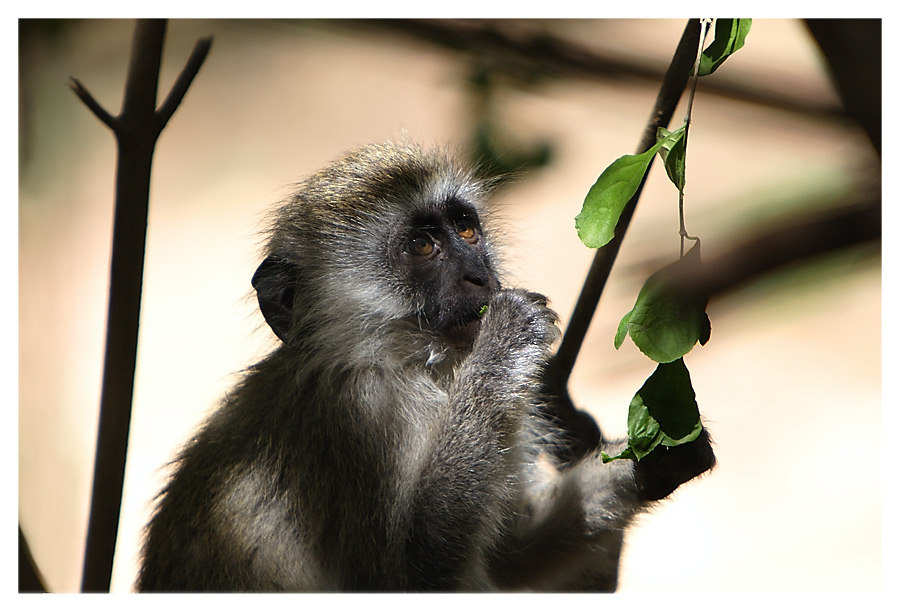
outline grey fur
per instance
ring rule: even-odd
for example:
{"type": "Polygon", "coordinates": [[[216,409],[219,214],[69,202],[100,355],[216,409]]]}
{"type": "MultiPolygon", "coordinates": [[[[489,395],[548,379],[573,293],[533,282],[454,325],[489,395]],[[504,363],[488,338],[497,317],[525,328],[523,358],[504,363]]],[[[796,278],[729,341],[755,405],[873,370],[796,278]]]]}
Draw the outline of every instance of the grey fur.
{"type": "MultiPolygon", "coordinates": [[[[541,394],[546,365],[559,332],[544,297],[494,283],[470,290],[489,291],[488,309],[470,346],[455,346],[422,314],[430,297],[407,281],[391,249],[400,230],[423,208],[461,200],[482,218],[490,186],[447,151],[426,152],[406,143],[362,148],[307,179],[275,215],[264,263],[254,280],[265,316],[285,343],[249,371],[175,461],[174,475],[161,494],[146,534],[138,590],[145,591],[614,590],[622,535],[633,516],[650,506],[646,483],[661,484],[662,495],[715,463],[707,439],[686,474],[663,458],[649,476],[625,460],[602,465],[595,447],[570,462],[559,457],[568,432],[548,415],[548,403],[568,401],[541,394]]],[[[497,270],[487,228],[469,268],[497,270]]],[[[613,455],[622,443],[603,445],[613,455]]]]}

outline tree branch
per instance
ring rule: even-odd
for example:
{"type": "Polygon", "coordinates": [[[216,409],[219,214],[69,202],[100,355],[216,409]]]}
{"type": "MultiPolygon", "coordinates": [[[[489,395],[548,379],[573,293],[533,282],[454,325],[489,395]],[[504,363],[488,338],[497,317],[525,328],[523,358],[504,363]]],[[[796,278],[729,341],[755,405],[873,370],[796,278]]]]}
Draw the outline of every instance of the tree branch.
{"type": "Polygon", "coordinates": [[[122,130],[116,136],[120,138],[132,137],[141,142],[154,144],[161,128],[155,116],[155,111],[160,65],[167,24],[165,19],[145,19],[136,22],[133,44],[120,117],[122,130]]]}
{"type": "Polygon", "coordinates": [[[159,135],[200,66],[205,54],[191,64],[193,72],[188,79],[179,79],[180,93],[166,109],[165,121],[155,110],[159,72],[166,27],[166,20],[137,20],[121,114],[114,118],[101,108],[80,82],[73,78],[73,90],[94,113],[114,131],[118,148],[106,344],[91,506],[84,560],[82,592],[104,592],[109,590],[117,536],[132,405],[148,212],[150,178],[153,153],[159,135]]]}
{"type": "Polygon", "coordinates": [[[210,49],[212,42],[212,36],[198,40],[185,66],[157,113],[163,128],[165,126],[181,102],[188,89],[203,63],[210,49]]]}
{"type": "Polygon", "coordinates": [[[117,119],[107,112],[93,97],[83,84],[74,77],[70,77],[70,81],[69,86],[88,108],[106,125],[115,132],[118,128],[117,123],[117,119]]]}

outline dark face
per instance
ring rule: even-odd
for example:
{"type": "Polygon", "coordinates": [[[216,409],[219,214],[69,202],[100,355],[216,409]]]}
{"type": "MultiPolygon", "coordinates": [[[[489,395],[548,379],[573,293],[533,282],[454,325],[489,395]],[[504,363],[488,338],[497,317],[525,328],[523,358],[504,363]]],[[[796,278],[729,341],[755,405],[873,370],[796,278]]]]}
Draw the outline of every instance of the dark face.
{"type": "Polygon", "coordinates": [[[480,317],[491,296],[500,286],[491,266],[478,215],[470,205],[452,201],[426,210],[414,216],[394,240],[394,260],[406,284],[418,302],[425,305],[419,313],[423,324],[440,334],[449,345],[458,348],[471,348],[480,325],[480,317]]]}

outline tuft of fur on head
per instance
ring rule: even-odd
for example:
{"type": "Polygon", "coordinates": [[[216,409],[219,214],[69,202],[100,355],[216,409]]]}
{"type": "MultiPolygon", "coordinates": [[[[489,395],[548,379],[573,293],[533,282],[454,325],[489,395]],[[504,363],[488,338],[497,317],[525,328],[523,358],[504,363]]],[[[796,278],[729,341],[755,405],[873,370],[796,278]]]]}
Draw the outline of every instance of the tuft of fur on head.
{"type": "MultiPolygon", "coordinates": [[[[434,202],[462,199],[475,207],[485,226],[490,216],[485,204],[498,181],[486,178],[454,148],[424,149],[408,141],[373,144],[356,149],[300,182],[294,195],[275,210],[267,235],[266,255],[275,255],[297,266],[302,280],[294,304],[305,347],[317,350],[335,349],[334,338],[347,338],[345,345],[364,352],[342,358],[365,362],[383,355],[407,354],[434,366],[452,352],[414,316],[423,306],[414,302],[391,263],[388,249],[394,237],[417,211],[434,202]],[[402,344],[408,350],[397,352],[398,346],[384,346],[402,344]]],[[[489,228],[485,228],[485,238],[490,244],[489,228]]]]}

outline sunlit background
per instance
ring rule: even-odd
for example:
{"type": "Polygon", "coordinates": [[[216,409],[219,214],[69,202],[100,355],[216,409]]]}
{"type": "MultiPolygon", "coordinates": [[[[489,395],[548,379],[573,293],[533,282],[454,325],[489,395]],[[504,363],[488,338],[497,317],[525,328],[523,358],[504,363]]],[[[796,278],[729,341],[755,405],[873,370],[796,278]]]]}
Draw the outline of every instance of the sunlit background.
{"type": "MultiPolygon", "coordinates": [[[[566,324],[593,254],[578,241],[572,222],[588,189],[606,164],[636,147],[685,22],[664,20],[402,22],[234,21],[176,20],[169,23],[159,91],[165,95],[199,37],[214,35],[213,50],[161,138],[154,159],[134,408],[112,591],[129,592],[135,579],[140,534],[172,455],[244,369],[275,346],[251,295],[249,280],[260,259],[258,234],[269,206],[289,194],[294,182],[356,145],[406,135],[426,145],[454,142],[471,147],[479,127],[488,126],[494,150],[525,169],[497,197],[509,280],[548,295],[566,324]],[[540,36],[561,44],[535,54],[540,36]]],[[[712,339],[686,357],[701,410],[715,439],[720,465],[713,474],[687,485],[636,525],[627,536],[620,580],[620,592],[743,593],[859,593],[881,589],[881,243],[868,240],[754,277],[711,300],[712,339]]],[[[20,23],[18,519],[49,590],[78,591],[88,515],[103,356],[115,165],[115,139],[66,86],[69,76],[77,77],[112,114],[119,110],[133,31],[133,21],[97,20],[20,23]]],[[[759,236],[880,189],[880,160],[861,128],[844,116],[818,47],[801,20],[755,20],[745,47],[700,84],[694,105],[687,165],[687,230],[703,238],[704,258],[711,262],[759,236]]],[[[629,399],[654,368],[628,341],[616,352],[612,336],[647,275],[678,256],[677,193],[658,167],[654,169],[573,374],[571,394],[611,434],[624,434],[629,399]]]]}

